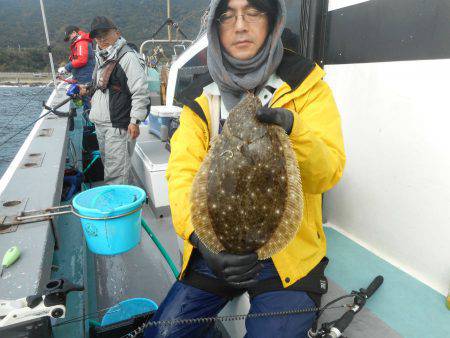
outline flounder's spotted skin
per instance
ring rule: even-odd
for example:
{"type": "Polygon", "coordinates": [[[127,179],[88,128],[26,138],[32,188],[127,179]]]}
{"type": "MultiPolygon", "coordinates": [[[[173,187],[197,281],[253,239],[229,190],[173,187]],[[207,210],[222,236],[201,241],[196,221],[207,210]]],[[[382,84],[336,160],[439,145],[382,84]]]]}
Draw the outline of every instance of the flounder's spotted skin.
{"type": "Polygon", "coordinates": [[[193,226],[201,240],[214,252],[226,251],[237,254],[257,252],[260,259],[268,258],[281,249],[293,238],[300,224],[303,204],[299,169],[289,139],[282,128],[257,121],[255,113],[261,106],[260,100],[250,93],[231,111],[221,134],[213,144],[193,183],[191,199],[192,203],[191,214],[193,226]]]}

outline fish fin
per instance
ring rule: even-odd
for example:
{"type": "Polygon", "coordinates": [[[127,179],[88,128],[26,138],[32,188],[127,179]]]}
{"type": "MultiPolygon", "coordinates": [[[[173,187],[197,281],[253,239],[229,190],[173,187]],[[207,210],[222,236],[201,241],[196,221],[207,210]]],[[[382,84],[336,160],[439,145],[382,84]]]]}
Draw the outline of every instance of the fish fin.
{"type": "Polygon", "coordinates": [[[261,247],[256,251],[259,259],[261,260],[270,258],[275,254],[285,248],[288,244],[295,236],[299,229],[302,220],[303,212],[303,196],[301,176],[296,156],[288,136],[282,128],[273,128],[282,145],[284,157],[286,162],[287,190],[287,197],[284,212],[277,228],[269,240],[261,247]]]}
{"type": "Polygon", "coordinates": [[[215,233],[208,210],[208,175],[211,162],[211,155],[212,153],[211,148],[208,153],[194,179],[191,192],[191,221],[196,233],[200,239],[208,249],[215,253],[225,250],[224,246],[220,242],[215,233]]]}

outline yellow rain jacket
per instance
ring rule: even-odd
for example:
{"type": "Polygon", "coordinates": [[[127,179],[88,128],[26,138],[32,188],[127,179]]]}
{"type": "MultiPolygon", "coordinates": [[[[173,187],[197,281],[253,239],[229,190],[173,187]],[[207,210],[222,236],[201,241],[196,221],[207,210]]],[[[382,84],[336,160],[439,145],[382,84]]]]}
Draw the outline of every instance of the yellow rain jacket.
{"type": "MultiPolygon", "coordinates": [[[[274,108],[281,107],[286,108],[294,113],[294,121],[292,131],[289,137],[297,157],[303,182],[304,204],[303,218],[299,230],[293,240],[281,251],[272,257],[284,287],[288,287],[309,273],[322,259],[326,254],[326,240],[322,225],[322,215],[321,194],[334,186],[343,174],[345,158],[340,118],[331,90],[322,79],[325,73],[320,67],[296,55],[287,55],[276,72],[284,82],[273,95],[270,106],[274,108]]],[[[181,114],[179,127],[171,139],[171,152],[166,177],[168,181],[170,205],[173,223],[177,234],[184,239],[184,250],[181,277],[188,264],[193,248],[188,239],[194,230],[190,218],[191,203],[190,196],[192,182],[208,151],[211,120],[208,107],[208,98],[203,93],[188,105],[185,105],[181,114]]]]}

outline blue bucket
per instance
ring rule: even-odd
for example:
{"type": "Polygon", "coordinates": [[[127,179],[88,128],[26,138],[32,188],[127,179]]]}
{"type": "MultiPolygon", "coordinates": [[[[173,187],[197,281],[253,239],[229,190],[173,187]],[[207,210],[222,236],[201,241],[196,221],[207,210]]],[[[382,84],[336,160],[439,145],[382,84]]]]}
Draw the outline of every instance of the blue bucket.
{"type": "Polygon", "coordinates": [[[73,207],[80,218],[88,247],[93,253],[104,255],[113,255],[123,253],[132,249],[140,242],[141,236],[141,222],[142,206],[146,198],[145,190],[134,186],[122,185],[108,185],[87,190],[77,195],[73,200],[73,207]]]}
{"type": "Polygon", "coordinates": [[[109,309],[104,316],[101,323],[101,326],[106,326],[121,322],[142,314],[153,311],[156,311],[158,308],[157,304],[153,301],[149,299],[143,298],[133,298],[121,302],[114,306],[109,309]]]}

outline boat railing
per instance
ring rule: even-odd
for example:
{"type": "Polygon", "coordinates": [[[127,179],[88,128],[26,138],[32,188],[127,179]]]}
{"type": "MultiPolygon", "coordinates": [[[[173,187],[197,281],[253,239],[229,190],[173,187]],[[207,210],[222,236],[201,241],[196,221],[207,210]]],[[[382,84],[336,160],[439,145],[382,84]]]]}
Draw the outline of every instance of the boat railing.
{"type": "MultiPolygon", "coordinates": [[[[20,258],[20,264],[14,265],[3,278],[0,284],[0,295],[11,299],[24,297],[39,293],[50,278],[53,251],[58,245],[56,230],[53,223],[47,220],[24,224],[10,226],[5,223],[9,216],[15,216],[24,211],[42,209],[57,205],[61,202],[61,194],[68,143],[69,122],[67,117],[61,117],[51,114],[37,121],[14,158],[7,170],[0,180],[0,251],[5,253],[12,243],[19,244],[21,248],[26,248],[26,255],[20,258]],[[25,273],[19,274],[19,271],[27,271],[24,278],[25,273]]],[[[47,106],[55,106],[66,98],[66,84],[59,84],[52,93],[47,101],[47,106]]],[[[69,102],[59,109],[69,112],[69,102]]],[[[41,116],[48,111],[43,110],[41,116]]]]}
{"type": "MultiPolygon", "coordinates": [[[[181,111],[181,108],[175,105],[175,94],[177,90],[177,86],[180,75],[183,75],[204,72],[207,70],[206,66],[197,66],[189,67],[185,70],[183,67],[199,53],[207,47],[207,38],[206,33],[184,50],[184,52],[179,55],[178,58],[171,63],[167,79],[167,85],[164,105],[156,105],[151,107],[151,114],[160,117],[178,117],[181,111]]],[[[167,42],[170,40],[146,40],[149,41],[155,42],[162,41],[167,42]]],[[[144,40],[140,50],[142,51],[146,42],[144,40]]],[[[189,41],[187,40],[179,40],[182,41],[189,41]]],[[[175,40],[171,40],[172,43],[175,40]]]]}
{"type": "Polygon", "coordinates": [[[150,39],[142,42],[140,46],[139,53],[145,57],[144,48],[147,44],[167,44],[184,45],[188,44],[189,45],[193,43],[193,40],[185,39],[178,39],[174,40],[164,39],[150,39]]]}

